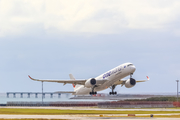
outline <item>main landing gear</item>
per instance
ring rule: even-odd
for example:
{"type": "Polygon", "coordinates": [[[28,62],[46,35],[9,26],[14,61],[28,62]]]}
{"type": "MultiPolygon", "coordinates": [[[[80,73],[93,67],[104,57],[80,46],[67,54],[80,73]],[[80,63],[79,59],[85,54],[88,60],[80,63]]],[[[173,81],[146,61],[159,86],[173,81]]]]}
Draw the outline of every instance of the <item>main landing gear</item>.
{"type": "Polygon", "coordinates": [[[109,92],[110,96],[112,94],[113,95],[118,93],[116,92],[114,92],[114,90],[116,86],[117,85],[113,85],[111,86],[112,92],[109,92]]]}
{"type": "Polygon", "coordinates": [[[91,92],[88,94],[93,95],[97,94],[97,92],[91,92]]]}
{"type": "Polygon", "coordinates": [[[91,95],[96,95],[97,93],[98,92],[94,92],[94,88],[97,86],[93,86],[92,88],[92,92],[88,93],[91,95]]]}

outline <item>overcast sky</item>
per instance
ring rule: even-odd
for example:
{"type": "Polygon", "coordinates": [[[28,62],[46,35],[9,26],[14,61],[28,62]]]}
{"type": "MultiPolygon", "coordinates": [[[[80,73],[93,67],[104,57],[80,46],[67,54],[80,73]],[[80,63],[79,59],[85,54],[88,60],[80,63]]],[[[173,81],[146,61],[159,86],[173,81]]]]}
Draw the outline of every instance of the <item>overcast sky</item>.
{"type": "MultiPolygon", "coordinates": [[[[131,62],[136,66],[136,70],[133,76],[136,80],[145,79],[148,74],[150,81],[143,83],[139,83],[134,87],[129,89],[121,86],[116,87],[116,91],[120,93],[155,93],[176,92],[176,84],[175,80],[180,79],[180,1],[178,0],[35,0],[0,0],[0,87],[0,92],[37,91],[41,91],[41,83],[29,79],[28,74],[35,78],[50,79],[69,79],[69,73],[71,73],[78,79],[85,79],[95,77],[125,62],[131,62]]],[[[44,91],[48,92],[61,91],[73,91],[72,85],[64,85],[57,83],[44,83],[44,91]]],[[[101,92],[108,93],[110,89],[101,92]]]]}

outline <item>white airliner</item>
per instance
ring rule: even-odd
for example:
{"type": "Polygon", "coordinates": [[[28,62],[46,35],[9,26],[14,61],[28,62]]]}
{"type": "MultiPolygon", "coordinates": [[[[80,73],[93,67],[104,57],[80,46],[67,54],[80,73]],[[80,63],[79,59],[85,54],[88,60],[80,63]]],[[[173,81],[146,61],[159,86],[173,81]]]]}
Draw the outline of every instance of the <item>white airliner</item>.
{"type": "Polygon", "coordinates": [[[126,88],[130,88],[134,86],[138,82],[144,82],[149,80],[149,78],[147,75],[147,80],[136,80],[132,78],[132,76],[136,69],[134,65],[131,63],[125,63],[123,64],[118,66],[102,74],[95,78],[84,79],[80,79],[76,80],[75,79],[72,74],[69,74],[69,76],[71,80],[43,80],[31,78],[29,75],[29,78],[36,81],[47,82],[54,82],[67,84],[73,84],[74,90],[73,92],[69,92],[67,93],[71,93],[74,95],[84,95],[88,94],[92,95],[97,94],[97,91],[101,91],[107,89],[107,88],[111,88],[112,90],[112,92],[108,93],[111,95],[112,93],[113,95],[118,93],[116,92],[114,92],[114,90],[117,85],[121,85],[121,86],[125,85],[126,88]],[[130,75],[130,78],[128,79],[122,79],[128,76],[130,75]]]}

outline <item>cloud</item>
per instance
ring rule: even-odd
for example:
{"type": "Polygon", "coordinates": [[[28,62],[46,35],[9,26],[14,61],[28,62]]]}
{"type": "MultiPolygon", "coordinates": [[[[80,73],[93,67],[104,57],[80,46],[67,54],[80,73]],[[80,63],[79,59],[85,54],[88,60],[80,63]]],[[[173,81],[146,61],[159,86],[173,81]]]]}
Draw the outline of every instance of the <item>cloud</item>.
{"type": "MultiPolygon", "coordinates": [[[[120,64],[128,61],[134,63],[137,67],[136,75],[134,73],[134,78],[139,79],[143,79],[146,75],[150,75],[151,81],[141,84],[143,86],[133,88],[136,92],[136,90],[142,91],[142,89],[152,91],[149,86],[154,86],[156,91],[162,91],[166,90],[173,91],[173,85],[175,84],[170,80],[178,78],[180,56],[178,56],[180,50],[179,45],[179,37],[180,29],[179,19],[180,17],[179,12],[180,6],[179,1],[175,0],[170,1],[168,0],[111,0],[112,1],[106,0],[64,0],[40,0],[36,1],[24,0],[0,0],[0,38],[0,51],[1,59],[0,68],[1,74],[0,76],[2,84],[9,87],[1,87],[1,91],[4,91],[16,89],[18,91],[22,89],[20,84],[16,85],[18,83],[24,84],[24,90],[32,90],[31,86],[39,84],[28,79],[27,75],[29,74],[38,78],[65,78],[69,79],[68,73],[73,73],[76,78],[86,78],[95,77],[104,72],[120,64]],[[164,86],[164,88],[160,90],[159,85],[164,86]]],[[[58,84],[53,84],[52,87],[47,87],[50,91],[54,91],[66,89],[73,89],[72,86],[60,88],[64,85],[58,84]]],[[[38,91],[40,87],[34,87],[36,90],[38,91]]],[[[127,90],[133,92],[131,88],[127,90]]]]}
{"type": "MultiPolygon", "coordinates": [[[[115,34],[120,33],[129,29],[146,29],[163,30],[169,28],[168,24],[178,19],[180,11],[180,2],[176,0],[169,1],[161,0],[135,0],[118,0],[106,1],[98,0],[100,1],[92,0],[85,0],[87,1],[79,0],[65,0],[67,1],[59,0],[50,0],[52,1],[44,0],[33,1],[27,0],[0,0],[0,26],[1,24],[0,32],[0,36],[16,35],[20,35],[27,34],[27,32],[35,30],[37,26],[41,26],[41,29],[47,33],[50,33],[55,31],[59,34],[69,32],[77,34],[87,33],[98,34],[115,34]]],[[[177,33],[178,30],[173,32],[177,33]]],[[[176,27],[175,25],[170,27],[176,27]]]]}

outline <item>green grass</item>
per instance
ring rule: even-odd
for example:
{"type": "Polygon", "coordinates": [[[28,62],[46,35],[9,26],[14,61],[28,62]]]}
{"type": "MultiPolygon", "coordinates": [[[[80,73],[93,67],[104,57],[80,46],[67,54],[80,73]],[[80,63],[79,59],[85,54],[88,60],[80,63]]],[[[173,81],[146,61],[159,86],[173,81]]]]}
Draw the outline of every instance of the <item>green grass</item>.
{"type": "Polygon", "coordinates": [[[82,114],[165,114],[176,113],[180,113],[180,111],[106,111],[90,110],[65,110],[49,109],[25,109],[9,108],[0,108],[0,114],[9,114],[16,115],[14,114],[19,115],[67,115],[80,114],[84,115],[82,114]]]}

